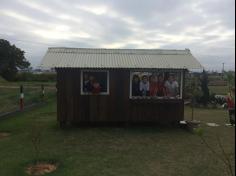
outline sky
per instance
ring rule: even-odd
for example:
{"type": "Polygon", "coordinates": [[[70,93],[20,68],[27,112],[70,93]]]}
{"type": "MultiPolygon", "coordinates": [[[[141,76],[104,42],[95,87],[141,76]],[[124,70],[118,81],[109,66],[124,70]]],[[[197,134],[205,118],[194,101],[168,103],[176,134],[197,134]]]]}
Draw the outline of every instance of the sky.
{"type": "Polygon", "coordinates": [[[5,39],[25,51],[25,56],[31,63],[33,67],[37,67],[40,63],[48,47],[100,48],[121,48],[144,49],[190,49],[192,54],[199,60],[206,70],[222,71],[223,62],[225,70],[235,70],[235,0],[82,0],[1,0],[0,9],[0,38],[5,39]]]}

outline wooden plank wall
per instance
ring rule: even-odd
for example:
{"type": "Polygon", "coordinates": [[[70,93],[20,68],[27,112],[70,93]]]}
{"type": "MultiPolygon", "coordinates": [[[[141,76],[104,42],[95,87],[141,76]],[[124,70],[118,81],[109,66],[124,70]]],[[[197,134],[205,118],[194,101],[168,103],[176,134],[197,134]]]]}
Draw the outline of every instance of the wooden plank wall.
{"type": "Polygon", "coordinates": [[[133,100],[129,99],[129,93],[130,87],[129,78],[130,71],[122,69],[118,70],[109,70],[109,77],[110,95],[80,95],[80,69],[57,69],[57,103],[58,121],[63,122],[150,122],[165,123],[176,122],[183,119],[184,109],[184,104],[183,100],[172,100],[168,101],[158,100],[133,100]]]}

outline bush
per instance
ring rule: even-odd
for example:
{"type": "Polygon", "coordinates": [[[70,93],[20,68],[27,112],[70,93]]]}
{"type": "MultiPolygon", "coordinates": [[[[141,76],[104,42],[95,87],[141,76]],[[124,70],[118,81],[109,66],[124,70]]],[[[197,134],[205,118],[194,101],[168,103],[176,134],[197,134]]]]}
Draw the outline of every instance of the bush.
{"type": "Polygon", "coordinates": [[[3,79],[1,75],[0,78],[0,83],[6,83],[7,82],[4,78],[3,79]]]}
{"type": "Polygon", "coordinates": [[[200,103],[204,105],[204,106],[208,106],[207,105],[209,102],[209,93],[208,82],[209,82],[207,73],[205,71],[204,69],[200,80],[201,84],[202,97],[201,95],[200,99],[200,103]]]}
{"type": "Polygon", "coordinates": [[[15,81],[29,81],[44,82],[52,82],[56,81],[56,73],[47,73],[35,74],[28,72],[24,72],[22,73],[18,73],[15,78],[15,81]]]}

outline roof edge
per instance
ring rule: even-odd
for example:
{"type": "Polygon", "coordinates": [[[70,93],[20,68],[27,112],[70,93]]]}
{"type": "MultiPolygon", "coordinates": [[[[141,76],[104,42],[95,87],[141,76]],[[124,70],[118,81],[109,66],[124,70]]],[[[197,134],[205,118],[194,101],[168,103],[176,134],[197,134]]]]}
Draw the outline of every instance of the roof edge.
{"type": "Polygon", "coordinates": [[[182,54],[187,55],[185,54],[190,54],[192,55],[189,49],[178,50],[176,49],[129,49],[123,48],[125,49],[117,48],[113,48],[115,49],[109,48],[79,48],[61,47],[49,47],[47,52],[52,53],[56,52],[57,53],[90,53],[99,54],[117,54],[139,54],[182,54]]]}

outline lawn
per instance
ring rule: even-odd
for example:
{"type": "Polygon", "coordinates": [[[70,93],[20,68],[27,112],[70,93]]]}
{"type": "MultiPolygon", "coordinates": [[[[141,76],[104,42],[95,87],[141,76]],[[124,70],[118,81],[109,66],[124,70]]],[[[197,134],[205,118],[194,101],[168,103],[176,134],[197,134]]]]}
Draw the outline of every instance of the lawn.
{"type": "Polygon", "coordinates": [[[225,95],[229,92],[228,87],[229,86],[208,86],[211,93],[214,93],[218,95],[225,95]]]}
{"type": "Polygon", "coordinates": [[[5,113],[11,111],[18,110],[19,108],[20,89],[20,85],[23,85],[24,89],[24,102],[25,106],[33,104],[42,101],[41,96],[42,93],[41,88],[41,84],[45,85],[45,96],[48,98],[55,96],[55,83],[51,82],[42,83],[39,82],[9,82],[1,80],[0,81],[0,114],[5,113]]]}
{"type": "MultiPolygon", "coordinates": [[[[207,149],[198,136],[184,130],[176,128],[152,127],[107,127],[79,128],[73,127],[63,130],[59,128],[56,122],[56,106],[55,101],[51,100],[47,104],[8,118],[0,120],[0,131],[11,132],[10,136],[4,138],[0,138],[0,175],[9,176],[21,176],[26,175],[24,170],[27,164],[33,161],[35,157],[31,139],[32,132],[41,130],[40,159],[45,160],[56,160],[59,166],[56,171],[47,175],[54,176],[64,176],[66,175],[81,176],[145,176],[225,176],[225,169],[223,163],[220,161],[207,149]]],[[[235,145],[235,131],[234,127],[225,127],[224,124],[228,122],[226,110],[214,109],[196,109],[195,114],[196,119],[206,122],[216,122],[222,126],[216,127],[209,127],[202,125],[204,131],[204,135],[210,145],[219,151],[216,141],[216,135],[219,135],[224,147],[227,152],[233,152],[232,161],[236,158],[234,153],[235,145]]],[[[190,110],[187,106],[186,111],[186,119],[190,118],[190,110]]]]}

